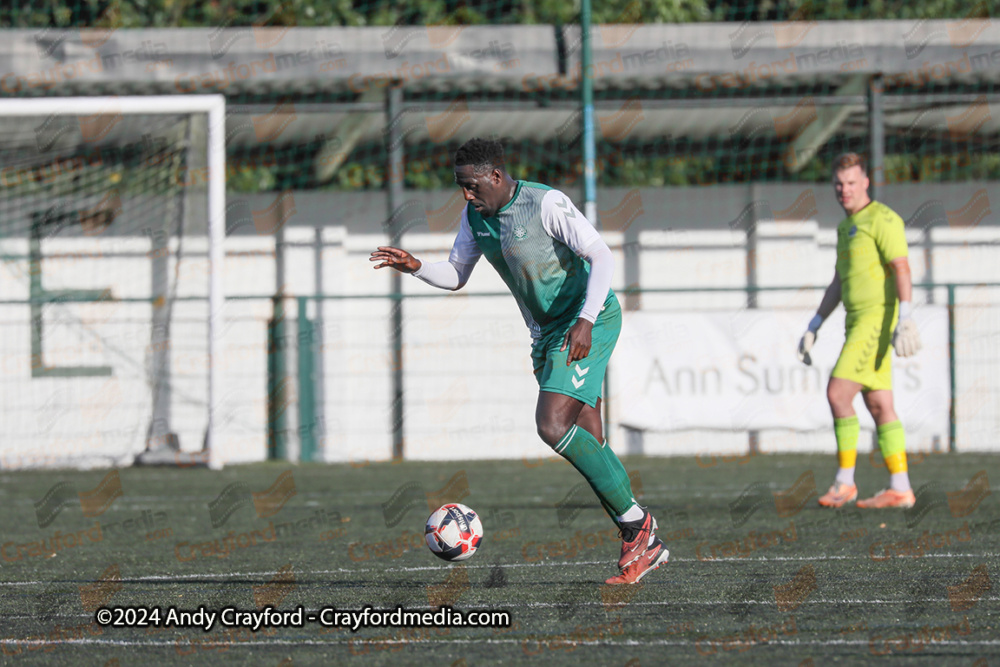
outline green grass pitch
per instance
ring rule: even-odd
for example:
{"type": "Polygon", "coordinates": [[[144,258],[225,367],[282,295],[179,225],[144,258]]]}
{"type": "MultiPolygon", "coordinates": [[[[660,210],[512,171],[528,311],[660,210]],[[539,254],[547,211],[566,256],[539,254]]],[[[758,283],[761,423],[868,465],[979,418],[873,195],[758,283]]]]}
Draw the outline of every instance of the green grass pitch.
{"type": "MultiPolygon", "coordinates": [[[[295,465],[274,463],[230,467],[218,473],[202,469],[130,468],[117,471],[11,471],[1,475],[0,659],[4,664],[97,665],[318,665],[419,664],[452,665],[866,664],[987,665],[1000,661],[997,579],[1000,575],[1000,494],[990,493],[1000,457],[980,454],[910,455],[910,475],[919,498],[914,510],[821,510],[815,499],[832,481],[834,456],[763,455],[746,458],[626,458],[641,501],[654,511],[671,552],[670,562],[633,587],[605,587],[617,559],[616,531],[574,469],[559,460],[383,463],[366,465],[295,465]],[[305,627],[264,630],[97,627],[93,611],[102,605],[257,609],[271,603],[279,609],[433,608],[509,610],[510,628],[367,628],[355,632],[308,623],[305,627]],[[435,558],[423,544],[423,524],[432,504],[460,500],[481,514],[485,541],[473,559],[453,566],[435,558]]],[[[870,495],[888,482],[881,460],[860,454],[857,475],[861,495],[870,495]]]]}

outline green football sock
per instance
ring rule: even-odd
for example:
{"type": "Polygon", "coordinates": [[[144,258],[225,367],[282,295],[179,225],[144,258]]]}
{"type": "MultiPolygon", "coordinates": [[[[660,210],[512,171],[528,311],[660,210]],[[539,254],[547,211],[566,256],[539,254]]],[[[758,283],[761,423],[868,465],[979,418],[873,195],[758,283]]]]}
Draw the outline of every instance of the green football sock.
{"type": "Polygon", "coordinates": [[[631,486],[631,479],[617,455],[614,452],[608,445],[607,439],[605,439],[601,446],[601,451],[608,465],[615,471],[618,478],[627,480],[628,484],[628,494],[631,499],[627,510],[623,513],[617,513],[606,501],[601,500],[603,506],[606,511],[612,518],[616,524],[620,524],[619,519],[624,515],[629,515],[635,511],[644,512],[635,500],[631,486]]]}
{"type": "Polygon", "coordinates": [[[605,510],[614,521],[617,516],[624,514],[634,503],[630,481],[624,467],[609,446],[604,446],[586,430],[574,425],[552,449],[569,461],[584,477],[591,486],[605,510]]]}

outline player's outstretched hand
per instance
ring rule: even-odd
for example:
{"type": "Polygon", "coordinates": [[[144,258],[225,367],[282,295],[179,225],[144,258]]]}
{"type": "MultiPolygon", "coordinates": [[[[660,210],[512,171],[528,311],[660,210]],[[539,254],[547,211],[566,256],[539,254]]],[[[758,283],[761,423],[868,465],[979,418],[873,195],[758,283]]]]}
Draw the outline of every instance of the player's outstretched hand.
{"type": "Polygon", "coordinates": [[[390,267],[404,273],[412,273],[419,269],[421,265],[420,261],[404,250],[387,246],[379,246],[377,250],[371,253],[370,261],[375,262],[382,262],[374,267],[376,269],[390,267]]]}
{"type": "Polygon", "coordinates": [[[806,365],[811,365],[812,362],[810,352],[816,340],[817,336],[816,332],[811,330],[807,330],[802,337],[798,345],[797,352],[798,359],[806,365]]]}
{"type": "Polygon", "coordinates": [[[914,355],[922,346],[920,339],[919,331],[916,324],[912,318],[900,318],[893,336],[893,343],[897,356],[904,358],[914,355]]]}

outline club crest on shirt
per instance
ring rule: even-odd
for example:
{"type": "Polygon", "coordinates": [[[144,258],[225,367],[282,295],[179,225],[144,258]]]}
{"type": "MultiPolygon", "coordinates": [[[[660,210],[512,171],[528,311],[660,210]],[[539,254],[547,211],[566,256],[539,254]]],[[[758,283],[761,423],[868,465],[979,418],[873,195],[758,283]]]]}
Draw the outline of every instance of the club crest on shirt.
{"type": "Polygon", "coordinates": [[[848,234],[848,238],[852,238],[856,235],[857,231],[857,227],[858,226],[854,225],[849,229],[848,234]]]}
{"type": "Polygon", "coordinates": [[[513,229],[513,234],[515,238],[519,240],[524,239],[527,235],[527,230],[525,226],[521,225],[516,225],[513,229]]]}

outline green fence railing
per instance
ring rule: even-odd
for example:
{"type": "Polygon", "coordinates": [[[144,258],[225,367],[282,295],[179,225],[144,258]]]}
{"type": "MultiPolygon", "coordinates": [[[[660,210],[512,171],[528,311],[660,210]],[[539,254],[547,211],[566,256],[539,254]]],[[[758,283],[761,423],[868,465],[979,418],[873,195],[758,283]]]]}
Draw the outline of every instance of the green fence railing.
{"type": "MultiPolygon", "coordinates": [[[[316,362],[321,358],[315,345],[314,322],[307,317],[307,303],[312,300],[368,300],[389,299],[403,304],[408,299],[448,298],[448,292],[422,294],[389,293],[379,294],[325,295],[297,296],[299,332],[297,338],[299,346],[297,387],[299,400],[299,429],[302,461],[320,460],[321,456],[316,435],[318,415],[323,413],[317,402],[316,383],[319,379],[315,369],[316,362]]],[[[949,452],[957,451],[957,397],[956,324],[956,291],[961,288],[1000,287],[998,283],[915,283],[913,289],[926,290],[946,289],[947,293],[950,401],[949,452]]],[[[814,286],[764,286],[680,288],[628,288],[618,292],[623,295],[642,294],[740,293],[781,292],[826,289],[826,285],[814,286]]],[[[269,394],[269,401],[273,398],[276,402],[268,408],[268,415],[284,416],[284,412],[279,401],[283,394],[269,394]]],[[[472,293],[472,297],[509,297],[507,292],[472,293]]],[[[402,327],[393,327],[394,345],[400,347],[403,334],[402,327]]],[[[278,315],[283,312],[275,301],[274,321],[284,321],[278,315]]],[[[393,396],[402,396],[403,386],[393,387],[393,396]]],[[[240,296],[231,298],[242,299],[272,298],[240,296]]],[[[280,428],[285,422],[274,421],[275,428],[280,428]]],[[[275,348],[272,353],[284,353],[280,348],[275,348]]],[[[269,448],[269,452],[280,450],[269,448]]]]}

